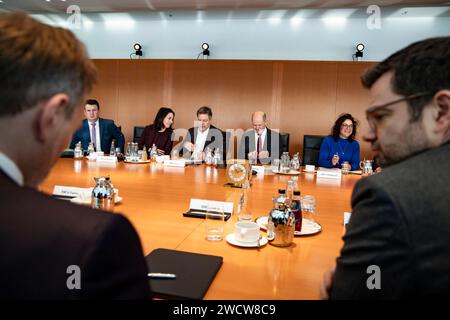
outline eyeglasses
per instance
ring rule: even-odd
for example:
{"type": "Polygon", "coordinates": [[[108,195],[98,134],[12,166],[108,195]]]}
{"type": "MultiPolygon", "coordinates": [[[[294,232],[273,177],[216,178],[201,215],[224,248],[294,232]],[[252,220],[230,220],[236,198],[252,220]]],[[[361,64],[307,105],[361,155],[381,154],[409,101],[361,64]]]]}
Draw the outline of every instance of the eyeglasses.
{"type": "Polygon", "coordinates": [[[374,114],[378,111],[392,105],[397,104],[404,101],[409,101],[421,97],[434,95],[434,93],[428,92],[423,92],[425,93],[420,93],[407,96],[406,97],[395,100],[382,105],[374,106],[366,110],[366,116],[369,122],[374,121],[374,114]]]}
{"type": "Polygon", "coordinates": [[[352,124],[350,125],[346,124],[342,124],[341,127],[352,129],[353,129],[354,126],[352,124]]]}

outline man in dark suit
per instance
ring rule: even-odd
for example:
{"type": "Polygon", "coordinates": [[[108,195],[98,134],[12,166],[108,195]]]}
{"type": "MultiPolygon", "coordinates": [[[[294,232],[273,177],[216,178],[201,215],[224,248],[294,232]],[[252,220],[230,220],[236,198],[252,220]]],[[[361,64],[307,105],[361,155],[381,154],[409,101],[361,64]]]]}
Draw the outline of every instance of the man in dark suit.
{"type": "Polygon", "coordinates": [[[116,139],[116,148],[119,147],[122,153],[124,150],[124,136],[115,124],[113,120],[100,118],[99,113],[100,106],[98,101],[94,99],[88,99],[85,104],[84,111],[86,119],[83,120],[81,128],[77,130],[73,136],[70,146],[72,150],[75,146],[75,144],[81,141],[82,147],[83,150],[87,150],[90,142],[92,142],[96,151],[102,151],[109,154],[113,139],[116,139]]]}
{"type": "Polygon", "coordinates": [[[450,90],[450,37],[430,39],[415,43],[394,54],[368,71],[362,78],[363,85],[370,90],[370,107],[366,112],[370,128],[363,138],[371,143],[372,149],[384,171],[380,173],[360,180],[355,187],[352,197],[353,213],[344,238],[344,244],[336,268],[325,275],[321,291],[323,298],[342,299],[387,299],[437,297],[450,297],[450,90]]]}
{"type": "Polygon", "coordinates": [[[257,111],[252,114],[251,120],[252,120],[253,129],[246,132],[242,135],[238,153],[238,159],[250,159],[256,163],[265,164],[269,164],[274,159],[279,159],[281,155],[281,142],[279,133],[268,128],[267,129],[266,123],[267,119],[266,114],[262,111],[257,111]]]}
{"type": "Polygon", "coordinates": [[[139,238],[131,223],[120,214],[112,214],[72,204],[68,202],[55,199],[38,191],[38,186],[47,175],[62,150],[68,144],[71,134],[82,118],[80,104],[95,82],[96,71],[83,46],[69,30],[43,24],[24,14],[1,14],[0,19],[0,201],[2,208],[0,212],[0,249],[2,256],[0,260],[0,299],[150,299],[150,291],[147,278],[147,270],[139,238]]]}
{"type": "Polygon", "coordinates": [[[211,126],[212,112],[210,107],[204,106],[197,110],[197,118],[198,124],[195,126],[189,129],[187,134],[181,143],[183,155],[191,155],[196,159],[200,159],[204,160],[206,147],[208,147],[214,150],[218,148],[220,152],[222,161],[224,164],[226,160],[227,144],[227,135],[221,130],[212,125],[211,126]]]}

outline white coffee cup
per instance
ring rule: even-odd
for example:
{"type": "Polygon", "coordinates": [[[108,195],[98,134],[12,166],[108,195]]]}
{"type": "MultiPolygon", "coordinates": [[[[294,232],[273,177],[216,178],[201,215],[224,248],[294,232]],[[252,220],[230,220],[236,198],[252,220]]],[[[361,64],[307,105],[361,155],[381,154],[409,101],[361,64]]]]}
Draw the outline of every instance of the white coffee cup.
{"type": "Polygon", "coordinates": [[[305,171],[308,172],[314,172],[315,170],[315,166],[313,165],[305,165],[305,171]]]}
{"type": "Polygon", "coordinates": [[[259,238],[259,226],[257,223],[248,221],[243,221],[235,224],[235,239],[241,242],[256,242],[259,238]]]}

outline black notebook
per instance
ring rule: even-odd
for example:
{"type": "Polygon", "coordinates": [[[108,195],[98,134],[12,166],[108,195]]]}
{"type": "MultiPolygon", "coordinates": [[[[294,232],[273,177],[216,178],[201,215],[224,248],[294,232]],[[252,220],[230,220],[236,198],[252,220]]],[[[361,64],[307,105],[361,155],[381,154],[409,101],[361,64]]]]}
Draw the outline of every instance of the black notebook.
{"type": "Polygon", "coordinates": [[[223,262],[223,258],[219,256],[207,255],[160,248],[154,250],[145,257],[149,272],[154,273],[171,273],[176,274],[176,279],[153,279],[149,280],[154,297],[168,299],[202,299],[206,293],[216,274],[220,268],[223,262]]]}

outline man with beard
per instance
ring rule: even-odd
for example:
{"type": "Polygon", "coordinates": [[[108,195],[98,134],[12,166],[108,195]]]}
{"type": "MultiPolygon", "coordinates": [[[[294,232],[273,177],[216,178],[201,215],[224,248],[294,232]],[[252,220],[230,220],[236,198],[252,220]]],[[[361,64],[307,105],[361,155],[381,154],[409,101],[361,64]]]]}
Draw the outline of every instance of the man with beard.
{"type": "Polygon", "coordinates": [[[394,54],[368,71],[362,78],[363,85],[370,90],[371,103],[366,113],[370,128],[363,138],[371,144],[378,162],[384,168],[382,173],[360,180],[353,191],[352,200],[353,213],[344,238],[344,245],[337,260],[336,267],[325,275],[321,290],[321,297],[335,299],[390,299],[450,296],[450,106],[450,36],[425,40],[411,45],[394,54]]]}

